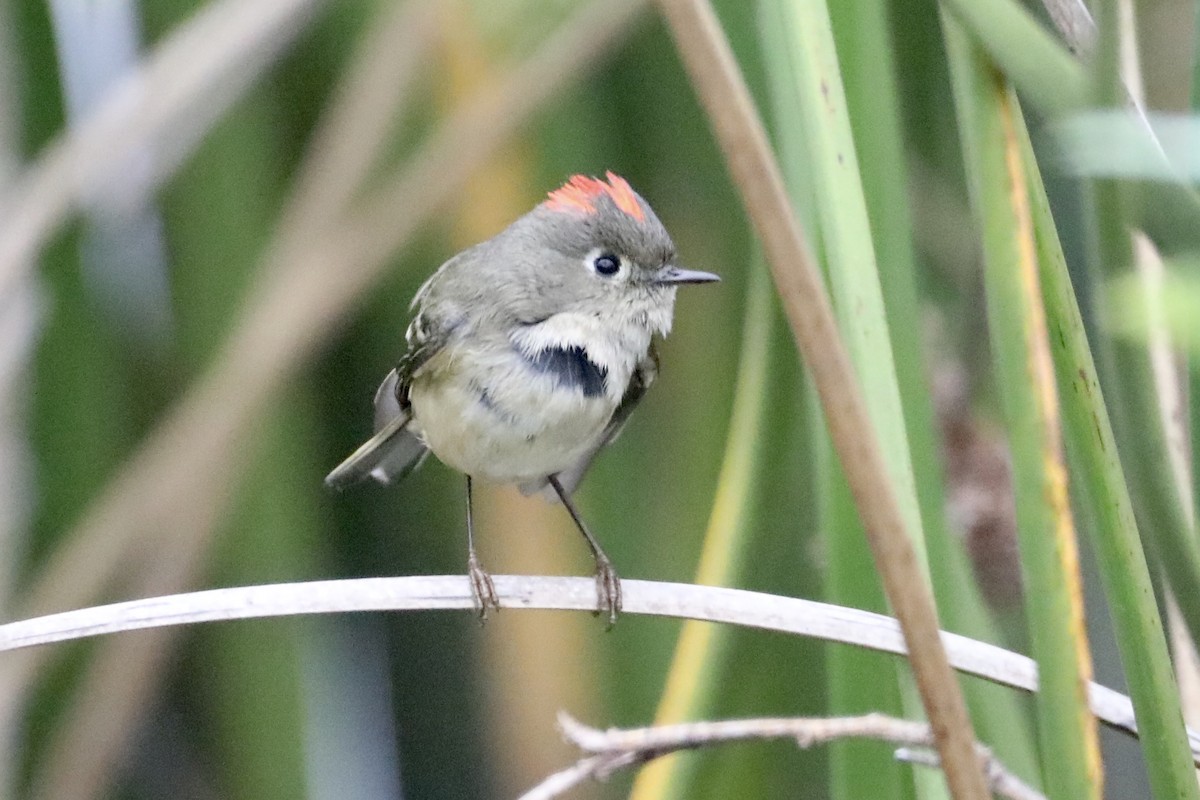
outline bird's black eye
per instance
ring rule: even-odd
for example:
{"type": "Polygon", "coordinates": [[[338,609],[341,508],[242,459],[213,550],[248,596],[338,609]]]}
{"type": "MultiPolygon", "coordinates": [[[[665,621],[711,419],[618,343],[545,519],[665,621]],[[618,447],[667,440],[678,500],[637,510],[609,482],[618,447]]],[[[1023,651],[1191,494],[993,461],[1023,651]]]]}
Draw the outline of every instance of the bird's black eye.
{"type": "Polygon", "coordinates": [[[598,274],[605,276],[610,276],[614,275],[620,270],[621,262],[619,257],[610,253],[603,253],[594,259],[593,264],[594,268],[598,274]]]}

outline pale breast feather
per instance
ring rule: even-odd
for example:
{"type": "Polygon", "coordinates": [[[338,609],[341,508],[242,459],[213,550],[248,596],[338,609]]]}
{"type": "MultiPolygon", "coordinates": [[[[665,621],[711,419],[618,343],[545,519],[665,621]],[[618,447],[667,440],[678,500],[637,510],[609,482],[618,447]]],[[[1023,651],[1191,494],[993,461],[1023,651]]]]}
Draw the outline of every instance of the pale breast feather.
{"type": "MultiPolygon", "coordinates": [[[[574,492],[599,452],[618,437],[633,411],[658,375],[658,355],[652,344],[635,370],[620,402],[601,434],[587,451],[574,463],[557,473],[560,483],[569,494],[574,492]]],[[[557,494],[549,489],[546,481],[542,479],[525,483],[520,486],[522,492],[526,494],[541,492],[548,501],[557,502],[557,494]]]]}
{"type": "Polygon", "coordinates": [[[541,320],[522,324],[508,334],[509,342],[534,369],[551,376],[562,385],[578,388],[588,397],[605,395],[614,405],[619,402],[638,363],[645,355],[651,336],[649,329],[629,324],[613,324],[614,320],[576,312],[562,312],[541,320]]]}

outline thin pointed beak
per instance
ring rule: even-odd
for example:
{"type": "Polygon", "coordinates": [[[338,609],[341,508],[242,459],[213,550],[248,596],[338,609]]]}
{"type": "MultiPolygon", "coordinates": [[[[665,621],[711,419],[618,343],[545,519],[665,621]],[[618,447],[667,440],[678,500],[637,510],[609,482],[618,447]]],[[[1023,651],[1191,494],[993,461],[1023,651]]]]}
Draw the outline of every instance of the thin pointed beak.
{"type": "Polygon", "coordinates": [[[720,277],[712,273],[685,269],[675,266],[667,266],[657,273],[654,279],[655,284],[700,284],[720,281],[720,277]]]}

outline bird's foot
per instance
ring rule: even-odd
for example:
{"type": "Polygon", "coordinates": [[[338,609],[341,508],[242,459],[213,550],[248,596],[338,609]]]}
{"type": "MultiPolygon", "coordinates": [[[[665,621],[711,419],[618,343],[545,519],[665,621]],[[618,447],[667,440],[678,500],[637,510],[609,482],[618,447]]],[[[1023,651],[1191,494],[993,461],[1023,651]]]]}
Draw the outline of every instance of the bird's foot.
{"type": "Polygon", "coordinates": [[[608,629],[612,627],[616,622],[622,607],[622,594],[620,578],[610,560],[605,555],[601,554],[596,557],[596,571],[595,575],[598,603],[598,608],[593,614],[598,615],[607,610],[608,620],[608,629]]]}
{"type": "Polygon", "coordinates": [[[472,550],[468,558],[468,576],[470,581],[475,609],[479,617],[481,624],[486,621],[489,608],[497,611],[501,608],[492,578],[481,566],[476,555],[472,550]]]}

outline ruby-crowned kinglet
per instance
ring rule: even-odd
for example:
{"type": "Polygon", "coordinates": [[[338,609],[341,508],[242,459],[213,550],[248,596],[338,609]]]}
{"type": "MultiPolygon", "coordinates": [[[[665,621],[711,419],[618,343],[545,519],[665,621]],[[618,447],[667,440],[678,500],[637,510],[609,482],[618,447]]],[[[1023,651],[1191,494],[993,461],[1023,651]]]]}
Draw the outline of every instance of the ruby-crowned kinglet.
{"type": "Polygon", "coordinates": [[[444,263],[418,291],[411,306],[417,311],[406,332],[407,350],[375,395],[375,434],[326,477],[327,486],[340,488],[368,476],[387,484],[416,468],[429,452],[467,476],[468,571],[478,612],[499,607],[494,585],[475,554],[471,513],[471,478],[517,484],[523,493],[541,492],[564,503],[595,557],[598,603],[614,623],[621,606],[621,586],[614,567],[583,521],[570,497],[598,451],[614,439],[657,373],[657,359],[651,342],[654,334],[666,335],[671,327],[677,285],[718,281],[717,275],[677,267],[673,242],[649,205],[621,177],[609,172],[606,181],[577,175],[496,236],[466,250],[444,263]]]}

